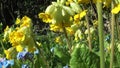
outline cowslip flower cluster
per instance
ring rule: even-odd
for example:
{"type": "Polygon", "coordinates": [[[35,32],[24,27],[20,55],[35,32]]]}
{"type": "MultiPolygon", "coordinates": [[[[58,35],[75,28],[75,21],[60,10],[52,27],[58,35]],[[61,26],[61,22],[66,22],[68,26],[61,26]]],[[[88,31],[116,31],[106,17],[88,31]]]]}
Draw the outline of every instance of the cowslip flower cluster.
{"type": "Polygon", "coordinates": [[[45,12],[46,13],[40,13],[38,14],[39,18],[40,18],[44,21],[43,22],[49,23],[50,25],[50,30],[54,31],[57,32],[55,31],[62,32],[63,32],[63,27],[71,27],[69,26],[73,23],[72,22],[70,19],[72,18],[70,18],[73,14],[74,16],[74,11],[69,7],[64,5],[64,3],[59,1],[57,2],[52,2],[52,4],[48,6],[45,12]]]}
{"type": "MultiPolygon", "coordinates": [[[[13,27],[9,28],[8,27],[6,28],[4,33],[5,33],[4,37],[4,41],[9,41],[11,43],[12,47],[10,48],[12,48],[11,52],[14,50],[14,51],[19,52],[23,51],[24,48],[27,48],[29,52],[34,52],[35,48],[35,44],[32,34],[33,36],[32,31],[32,22],[30,18],[26,16],[25,16],[21,19],[17,18],[16,21],[16,23],[17,27],[15,28],[11,28],[13,27]]],[[[9,53],[10,50],[5,50],[6,58],[9,59],[12,57],[9,57],[11,53],[9,53]]]]}
{"type": "Polygon", "coordinates": [[[56,2],[52,2],[52,4],[47,7],[45,11],[45,13],[40,13],[38,14],[39,18],[43,20],[43,22],[51,24],[50,25],[50,30],[56,32],[64,32],[64,29],[62,28],[65,28],[67,33],[70,35],[74,35],[75,31],[70,27],[75,23],[77,23],[78,24],[81,19],[86,15],[87,11],[88,10],[85,10],[81,11],[80,6],[78,4],[71,0],[68,1],[69,2],[70,6],[66,5],[66,2],[68,2],[64,0],[59,0],[56,2]]]}

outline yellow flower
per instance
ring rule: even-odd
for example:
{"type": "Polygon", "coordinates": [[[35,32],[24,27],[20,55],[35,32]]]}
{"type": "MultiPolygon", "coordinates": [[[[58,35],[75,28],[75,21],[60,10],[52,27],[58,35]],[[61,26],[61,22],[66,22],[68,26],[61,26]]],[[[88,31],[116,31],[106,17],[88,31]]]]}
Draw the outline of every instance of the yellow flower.
{"type": "Polygon", "coordinates": [[[37,42],[35,43],[39,46],[41,46],[43,45],[39,42],[37,42]]]}
{"type": "Polygon", "coordinates": [[[118,4],[114,9],[113,8],[111,12],[114,14],[118,14],[120,10],[120,4],[118,4]]]}
{"type": "Polygon", "coordinates": [[[27,27],[31,27],[32,26],[32,22],[30,18],[26,16],[24,16],[21,20],[22,24],[19,26],[22,27],[26,26],[27,27]]]}
{"type": "Polygon", "coordinates": [[[6,41],[10,39],[8,38],[10,33],[12,32],[12,31],[11,27],[10,29],[9,26],[7,26],[4,31],[4,37],[3,41],[6,41]]]}
{"type": "Polygon", "coordinates": [[[12,46],[15,46],[19,44],[24,41],[25,37],[24,33],[22,32],[20,32],[14,31],[10,33],[9,38],[10,43],[12,43],[12,46]]]}
{"type": "Polygon", "coordinates": [[[20,24],[21,21],[20,18],[17,18],[15,22],[15,24],[18,24],[16,25],[20,24]]]}
{"type": "Polygon", "coordinates": [[[107,51],[110,52],[111,50],[111,45],[110,45],[106,47],[107,51]]]}
{"type": "Polygon", "coordinates": [[[57,26],[54,24],[50,24],[50,30],[52,31],[59,32],[63,32],[62,28],[60,27],[62,26],[57,26]]]}
{"type": "Polygon", "coordinates": [[[16,31],[15,36],[18,41],[24,41],[25,37],[24,33],[22,32],[17,32],[16,31]]]}
{"type": "Polygon", "coordinates": [[[66,27],[67,33],[71,35],[75,34],[74,33],[74,30],[70,27],[66,27]]]}
{"type": "Polygon", "coordinates": [[[66,2],[67,7],[69,5],[70,5],[71,2],[72,4],[73,0],[69,0],[67,1],[66,2]]]}
{"type": "Polygon", "coordinates": [[[39,18],[42,18],[43,22],[49,23],[53,20],[51,20],[51,16],[45,13],[40,13],[38,14],[39,18]]]}
{"type": "Polygon", "coordinates": [[[15,56],[17,52],[15,49],[15,47],[12,47],[7,50],[4,50],[4,52],[6,56],[7,59],[13,59],[15,56]]]}
{"type": "Polygon", "coordinates": [[[80,16],[78,15],[80,14],[76,14],[74,17],[74,21],[79,21],[80,16]]]}
{"type": "Polygon", "coordinates": [[[95,20],[94,19],[93,24],[96,28],[98,26],[98,22],[99,21],[95,20]]]}
{"type": "Polygon", "coordinates": [[[8,50],[4,50],[5,55],[6,53],[6,58],[9,59],[11,59],[10,52],[8,50]]]}
{"type": "Polygon", "coordinates": [[[18,52],[22,52],[23,50],[23,48],[20,44],[16,46],[16,51],[18,52]]]}
{"type": "Polygon", "coordinates": [[[5,27],[4,32],[5,32],[9,30],[9,26],[6,26],[6,29],[5,27]]]}
{"type": "Polygon", "coordinates": [[[75,24],[79,24],[80,20],[79,14],[76,14],[74,17],[74,22],[75,24]]]}
{"type": "Polygon", "coordinates": [[[86,10],[82,11],[79,15],[80,15],[80,19],[81,19],[86,15],[87,11],[88,10],[86,10]]]}
{"type": "Polygon", "coordinates": [[[83,39],[83,36],[81,31],[79,30],[76,31],[74,37],[75,35],[75,41],[77,41],[83,39]]]}
{"type": "Polygon", "coordinates": [[[83,11],[78,14],[74,15],[74,23],[79,24],[81,19],[86,15],[87,10],[85,10],[83,11]]]}
{"type": "Polygon", "coordinates": [[[55,42],[61,44],[61,37],[59,36],[55,38],[55,42]]]}

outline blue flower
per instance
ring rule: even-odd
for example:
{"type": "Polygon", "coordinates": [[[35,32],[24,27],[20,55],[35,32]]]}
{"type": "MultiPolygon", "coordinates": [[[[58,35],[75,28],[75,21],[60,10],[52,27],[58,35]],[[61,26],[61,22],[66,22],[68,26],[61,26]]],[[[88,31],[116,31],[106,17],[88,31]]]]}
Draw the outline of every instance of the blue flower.
{"type": "Polygon", "coordinates": [[[112,35],[107,35],[105,39],[105,41],[110,42],[111,36],[112,35]]]}
{"type": "Polygon", "coordinates": [[[19,52],[17,55],[17,59],[21,59],[25,58],[25,57],[27,53],[26,51],[22,51],[24,52],[19,52]]]}
{"type": "Polygon", "coordinates": [[[67,65],[62,68],[69,68],[69,66],[67,65]]]}
{"type": "Polygon", "coordinates": [[[37,48],[34,52],[34,54],[39,54],[39,50],[37,48]]]}
{"type": "Polygon", "coordinates": [[[28,59],[32,60],[34,56],[32,53],[27,52],[26,56],[24,56],[28,59]]]}
{"type": "Polygon", "coordinates": [[[7,68],[11,66],[14,65],[14,60],[6,60],[5,58],[1,59],[3,58],[0,58],[0,68],[4,68],[2,67],[7,68]]]}
{"type": "Polygon", "coordinates": [[[23,68],[30,68],[27,64],[23,64],[22,67],[23,68]]]}
{"type": "Polygon", "coordinates": [[[52,52],[54,52],[54,47],[53,47],[49,50],[52,52]]]}
{"type": "Polygon", "coordinates": [[[25,51],[21,51],[23,52],[19,52],[17,55],[17,59],[20,60],[20,59],[25,60],[27,59],[32,60],[34,56],[32,53],[25,51]]]}

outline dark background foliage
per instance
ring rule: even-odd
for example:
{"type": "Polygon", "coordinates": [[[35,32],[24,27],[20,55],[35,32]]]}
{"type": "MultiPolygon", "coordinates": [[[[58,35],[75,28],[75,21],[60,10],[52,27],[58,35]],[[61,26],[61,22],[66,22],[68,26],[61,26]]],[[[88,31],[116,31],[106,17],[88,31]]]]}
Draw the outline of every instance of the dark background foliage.
{"type": "Polygon", "coordinates": [[[33,23],[35,26],[36,27],[38,27],[35,29],[41,29],[46,25],[39,19],[38,18],[38,14],[39,12],[43,12],[46,8],[51,2],[52,1],[56,1],[54,0],[0,0],[0,23],[4,24],[3,25],[3,27],[2,32],[3,30],[6,26],[7,25],[12,26],[10,25],[14,24],[15,21],[17,17],[21,17],[20,18],[24,16],[25,15],[26,15],[32,19],[33,23]]]}

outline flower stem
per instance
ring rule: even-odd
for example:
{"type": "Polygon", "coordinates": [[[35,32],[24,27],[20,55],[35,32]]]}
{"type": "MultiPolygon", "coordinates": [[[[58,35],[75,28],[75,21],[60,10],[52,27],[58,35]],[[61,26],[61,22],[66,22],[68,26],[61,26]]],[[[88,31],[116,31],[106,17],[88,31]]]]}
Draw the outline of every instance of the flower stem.
{"type": "Polygon", "coordinates": [[[2,49],[5,50],[4,46],[1,40],[0,42],[2,46],[2,49]]]}
{"type": "Polygon", "coordinates": [[[118,19],[118,16],[115,16],[115,20],[116,24],[115,22],[116,29],[116,33],[117,33],[116,37],[119,41],[120,39],[120,31],[118,19]]]}
{"type": "MultiPolygon", "coordinates": [[[[112,31],[111,29],[111,36],[112,34],[111,39],[111,48],[110,61],[110,68],[113,68],[113,64],[114,60],[113,62],[114,58],[114,31],[115,19],[115,15],[112,13],[111,26],[112,31]]],[[[114,7],[114,5],[112,1],[112,10],[114,7]]]]}
{"type": "Polygon", "coordinates": [[[67,42],[68,48],[71,54],[71,46],[70,39],[69,39],[67,34],[66,29],[63,24],[63,28],[62,26],[63,30],[63,33],[64,31],[65,37],[67,42]]]}
{"type": "Polygon", "coordinates": [[[99,35],[99,39],[100,53],[100,68],[105,68],[105,64],[104,51],[104,38],[103,31],[104,33],[103,28],[103,23],[102,10],[102,2],[99,2],[99,0],[97,0],[98,2],[97,1],[97,6],[98,20],[98,29],[99,35]]]}
{"type": "Polygon", "coordinates": [[[92,51],[91,40],[90,28],[89,24],[89,20],[87,19],[89,19],[87,15],[87,13],[85,17],[85,18],[87,22],[88,35],[88,38],[89,50],[92,51]]]}
{"type": "Polygon", "coordinates": [[[44,55],[43,54],[43,50],[41,49],[40,48],[38,44],[36,42],[34,38],[35,46],[38,50],[40,54],[39,53],[39,57],[37,57],[37,58],[41,57],[42,59],[40,60],[42,60],[44,64],[43,67],[48,68],[49,68],[48,64],[44,55]]]}

